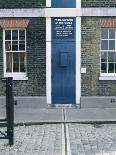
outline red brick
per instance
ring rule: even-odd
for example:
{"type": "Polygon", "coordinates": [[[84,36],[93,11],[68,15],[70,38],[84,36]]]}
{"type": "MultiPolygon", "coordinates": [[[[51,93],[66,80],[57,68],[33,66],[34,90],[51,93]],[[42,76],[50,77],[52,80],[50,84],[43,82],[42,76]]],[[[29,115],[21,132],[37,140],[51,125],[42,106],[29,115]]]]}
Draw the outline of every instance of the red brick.
{"type": "Polygon", "coordinates": [[[101,19],[99,23],[99,26],[105,28],[116,28],[116,19],[101,19]]]}
{"type": "Polygon", "coordinates": [[[4,20],[0,20],[0,27],[3,28],[26,28],[28,26],[29,20],[25,19],[21,19],[23,20],[19,19],[15,20],[17,19],[6,19],[4,20]]]}

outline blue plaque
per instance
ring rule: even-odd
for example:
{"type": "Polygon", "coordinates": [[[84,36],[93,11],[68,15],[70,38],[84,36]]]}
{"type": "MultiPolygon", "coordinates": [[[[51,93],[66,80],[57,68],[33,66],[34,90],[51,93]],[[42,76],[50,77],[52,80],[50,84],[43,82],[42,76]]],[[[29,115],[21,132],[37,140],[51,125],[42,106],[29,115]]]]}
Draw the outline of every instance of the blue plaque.
{"type": "Polygon", "coordinates": [[[74,39],[74,38],[75,34],[74,36],[75,28],[75,18],[69,17],[70,18],[66,17],[67,18],[61,17],[56,17],[58,18],[53,18],[52,23],[53,23],[52,28],[53,35],[53,39],[74,39]]]}

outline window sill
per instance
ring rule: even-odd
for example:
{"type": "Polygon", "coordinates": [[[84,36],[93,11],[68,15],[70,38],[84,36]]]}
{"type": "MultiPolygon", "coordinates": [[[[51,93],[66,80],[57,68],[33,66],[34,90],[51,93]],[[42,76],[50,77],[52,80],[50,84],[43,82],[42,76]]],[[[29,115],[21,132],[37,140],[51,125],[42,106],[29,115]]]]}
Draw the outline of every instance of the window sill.
{"type": "Polygon", "coordinates": [[[8,74],[4,75],[5,79],[7,77],[13,77],[13,80],[20,80],[24,81],[28,80],[28,76],[27,78],[26,74],[21,74],[23,75],[19,74],[20,75],[16,74],[18,75],[14,74],[8,74]]]}
{"type": "Polygon", "coordinates": [[[116,76],[101,76],[100,75],[99,80],[116,80],[116,76]]]}
{"type": "Polygon", "coordinates": [[[13,80],[20,80],[24,81],[28,80],[28,77],[13,77],[13,80]]]}

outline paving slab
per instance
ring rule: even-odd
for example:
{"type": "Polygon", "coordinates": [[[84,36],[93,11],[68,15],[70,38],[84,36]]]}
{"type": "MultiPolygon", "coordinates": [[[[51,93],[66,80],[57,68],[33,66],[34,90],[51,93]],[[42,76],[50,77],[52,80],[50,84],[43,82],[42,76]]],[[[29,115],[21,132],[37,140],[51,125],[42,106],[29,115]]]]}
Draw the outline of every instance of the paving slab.
{"type": "Polygon", "coordinates": [[[63,120],[63,110],[61,109],[47,109],[43,108],[45,109],[40,108],[42,109],[26,108],[18,108],[20,109],[15,109],[14,117],[15,119],[15,123],[20,123],[20,122],[24,123],[23,122],[25,123],[26,122],[28,123],[31,122],[29,123],[34,122],[32,123],[36,122],[34,123],[41,122],[59,122],[63,120]]]}
{"type": "MultiPolygon", "coordinates": [[[[56,123],[61,122],[59,123],[68,122],[116,122],[116,108],[101,108],[103,109],[97,108],[88,108],[84,109],[70,108],[34,108],[29,107],[29,108],[24,107],[18,108],[20,107],[15,107],[14,111],[14,115],[15,123],[30,123],[34,124],[41,123],[56,123]]],[[[4,116],[5,118],[5,108],[1,108],[0,111],[0,118],[4,116]]]]}
{"type": "Polygon", "coordinates": [[[78,109],[73,109],[69,108],[68,110],[66,107],[65,112],[66,117],[65,117],[67,122],[86,122],[93,121],[91,122],[98,121],[116,121],[116,108],[104,108],[100,109],[98,108],[94,108],[78,109]]]}

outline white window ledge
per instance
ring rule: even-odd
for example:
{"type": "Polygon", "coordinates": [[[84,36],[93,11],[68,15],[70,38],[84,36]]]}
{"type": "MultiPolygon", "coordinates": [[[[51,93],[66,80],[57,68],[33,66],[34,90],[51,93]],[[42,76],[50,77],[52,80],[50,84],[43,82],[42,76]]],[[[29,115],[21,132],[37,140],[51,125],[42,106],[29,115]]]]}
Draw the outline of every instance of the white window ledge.
{"type": "Polygon", "coordinates": [[[13,80],[28,80],[28,78],[25,73],[23,74],[18,73],[20,74],[10,74],[8,73],[4,75],[5,79],[7,77],[13,77],[13,80]]]}
{"type": "MultiPolygon", "coordinates": [[[[28,79],[28,77],[13,77],[13,80],[21,80],[19,81],[23,80],[21,81],[27,81],[28,79]]],[[[5,76],[5,78],[6,78],[6,77],[5,76]]],[[[3,79],[4,81],[4,78],[3,79]]]]}
{"type": "Polygon", "coordinates": [[[101,76],[100,75],[99,80],[116,80],[116,76],[101,76]]]}
{"type": "Polygon", "coordinates": [[[28,80],[28,77],[13,77],[13,80],[20,80],[24,81],[28,80]]]}

